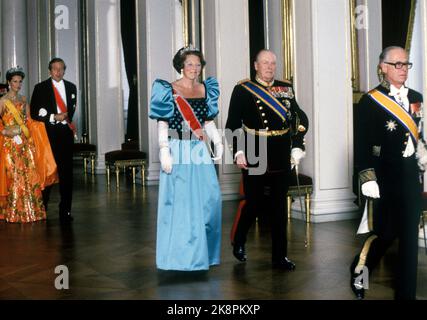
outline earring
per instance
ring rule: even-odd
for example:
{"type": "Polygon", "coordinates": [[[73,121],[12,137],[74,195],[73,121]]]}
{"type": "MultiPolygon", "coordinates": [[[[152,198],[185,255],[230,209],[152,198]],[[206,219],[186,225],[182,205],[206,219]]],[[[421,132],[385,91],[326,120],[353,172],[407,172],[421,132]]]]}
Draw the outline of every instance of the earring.
{"type": "Polygon", "coordinates": [[[181,69],[180,76],[180,78],[183,78],[184,75],[183,70],[184,69],[181,69]]]}

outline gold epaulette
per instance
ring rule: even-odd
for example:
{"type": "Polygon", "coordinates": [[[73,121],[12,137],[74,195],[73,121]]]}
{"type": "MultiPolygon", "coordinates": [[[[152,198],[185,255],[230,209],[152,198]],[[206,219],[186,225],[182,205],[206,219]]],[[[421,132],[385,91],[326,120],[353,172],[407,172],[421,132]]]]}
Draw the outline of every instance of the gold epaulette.
{"type": "Polygon", "coordinates": [[[247,82],[251,80],[248,78],[241,80],[237,83],[239,85],[246,82],[247,82]]]}
{"type": "Polygon", "coordinates": [[[291,81],[287,79],[284,79],[280,81],[287,83],[291,85],[293,84],[292,81],[291,81]]]}

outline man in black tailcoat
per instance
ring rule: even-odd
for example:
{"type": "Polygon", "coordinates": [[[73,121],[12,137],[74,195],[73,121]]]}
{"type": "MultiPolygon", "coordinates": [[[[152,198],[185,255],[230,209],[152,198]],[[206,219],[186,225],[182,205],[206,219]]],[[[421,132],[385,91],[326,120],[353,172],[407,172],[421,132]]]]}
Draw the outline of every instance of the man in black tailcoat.
{"type": "MultiPolygon", "coordinates": [[[[31,117],[36,120],[44,122],[58,169],[60,198],[59,209],[59,216],[62,223],[70,223],[73,219],[71,214],[72,200],[73,178],[73,148],[75,129],[72,120],[76,107],[77,99],[77,91],[76,86],[72,83],[63,79],[66,68],[65,62],[59,58],[55,58],[50,61],[49,66],[50,78],[36,85],[32,95],[30,108],[31,110],[31,117]]],[[[43,192],[43,199],[47,210],[51,187],[47,187],[43,192]]]]}

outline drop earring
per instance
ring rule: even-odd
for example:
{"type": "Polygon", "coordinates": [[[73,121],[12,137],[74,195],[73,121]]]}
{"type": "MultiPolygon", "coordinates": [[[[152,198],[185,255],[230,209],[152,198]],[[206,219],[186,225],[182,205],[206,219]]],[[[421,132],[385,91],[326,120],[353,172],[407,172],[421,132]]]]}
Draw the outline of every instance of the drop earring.
{"type": "Polygon", "coordinates": [[[180,76],[180,78],[183,78],[184,75],[183,70],[184,69],[181,69],[180,76]]]}

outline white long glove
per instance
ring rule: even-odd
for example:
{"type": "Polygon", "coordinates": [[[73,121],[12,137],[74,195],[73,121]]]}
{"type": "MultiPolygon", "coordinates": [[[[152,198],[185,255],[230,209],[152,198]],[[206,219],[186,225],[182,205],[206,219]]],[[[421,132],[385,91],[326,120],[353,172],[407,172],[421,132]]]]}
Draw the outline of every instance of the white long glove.
{"type": "Polygon", "coordinates": [[[305,157],[306,153],[300,148],[293,148],[291,151],[291,161],[292,167],[294,166],[298,166],[302,158],[303,159],[305,157]]]}
{"type": "Polygon", "coordinates": [[[361,185],[362,194],[366,196],[366,197],[375,198],[380,198],[379,187],[376,181],[368,181],[361,185]]]}
{"type": "Polygon", "coordinates": [[[159,153],[159,157],[162,169],[165,173],[170,174],[172,171],[172,167],[173,159],[170,153],[169,143],[168,136],[168,129],[169,127],[167,122],[162,121],[158,121],[158,135],[160,151],[159,153]]]}
{"type": "Polygon", "coordinates": [[[215,149],[214,156],[212,159],[214,161],[220,160],[222,157],[224,150],[224,146],[223,146],[221,137],[217,129],[214,121],[207,121],[209,122],[205,122],[204,128],[206,133],[210,139],[214,144],[215,149]]]}

